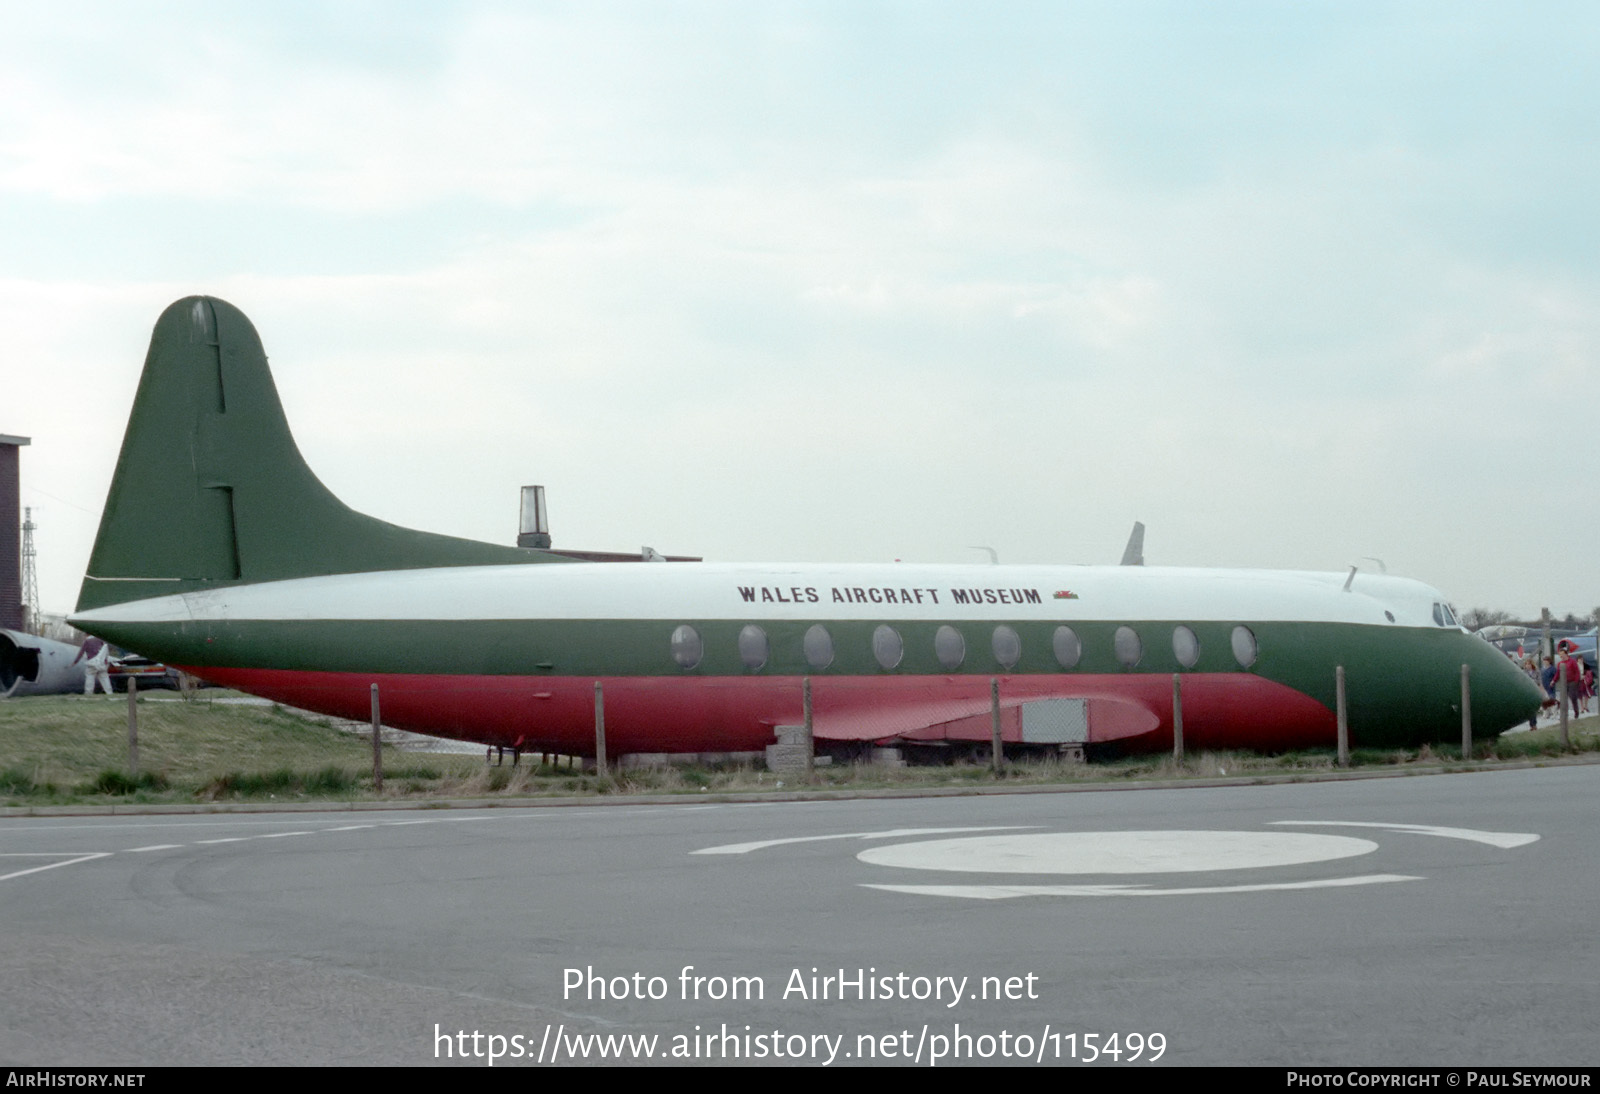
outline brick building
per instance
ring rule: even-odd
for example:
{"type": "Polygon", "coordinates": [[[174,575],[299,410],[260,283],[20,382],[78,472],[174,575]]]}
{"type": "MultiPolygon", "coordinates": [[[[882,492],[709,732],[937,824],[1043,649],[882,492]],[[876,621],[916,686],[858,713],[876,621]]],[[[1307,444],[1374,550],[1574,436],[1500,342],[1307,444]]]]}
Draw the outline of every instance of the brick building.
{"type": "Polygon", "coordinates": [[[20,447],[30,444],[30,438],[0,434],[0,629],[22,630],[23,625],[21,555],[21,520],[19,461],[20,447]]]}

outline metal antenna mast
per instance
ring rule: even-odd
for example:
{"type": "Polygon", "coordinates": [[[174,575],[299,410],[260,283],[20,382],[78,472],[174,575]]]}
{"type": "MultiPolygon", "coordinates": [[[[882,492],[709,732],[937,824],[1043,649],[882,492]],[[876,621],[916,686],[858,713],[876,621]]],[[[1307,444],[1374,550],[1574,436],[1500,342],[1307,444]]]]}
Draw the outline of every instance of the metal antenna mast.
{"type": "Polygon", "coordinates": [[[30,633],[37,633],[40,625],[40,612],[36,565],[36,551],[33,534],[36,526],[31,519],[31,507],[26,507],[22,532],[22,595],[23,629],[30,633]]]}

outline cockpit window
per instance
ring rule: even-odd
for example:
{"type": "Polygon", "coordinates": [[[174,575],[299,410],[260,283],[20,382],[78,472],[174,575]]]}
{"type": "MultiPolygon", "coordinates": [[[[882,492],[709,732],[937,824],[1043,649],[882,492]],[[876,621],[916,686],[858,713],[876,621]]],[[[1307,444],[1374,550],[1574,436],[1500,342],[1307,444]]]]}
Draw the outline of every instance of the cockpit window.
{"type": "Polygon", "coordinates": [[[1436,625],[1443,626],[1447,625],[1445,621],[1443,605],[1435,601],[1432,606],[1432,614],[1436,625]]]}

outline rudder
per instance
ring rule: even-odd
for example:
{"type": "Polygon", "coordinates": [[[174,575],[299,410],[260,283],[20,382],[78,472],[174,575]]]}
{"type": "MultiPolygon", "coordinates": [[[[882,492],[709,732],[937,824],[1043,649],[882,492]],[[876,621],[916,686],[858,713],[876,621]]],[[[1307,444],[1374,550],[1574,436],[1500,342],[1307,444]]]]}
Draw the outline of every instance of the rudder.
{"type": "Polygon", "coordinates": [[[169,305],[157,322],[77,608],[80,612],[115,603],[222,585],[328,574],[442,566],[553,561],[547,554],[403,528],[354,511],[328,491],[306,464],[293,439],[258,335],[246,316],[225,301],[193,296],[169,305]]]}

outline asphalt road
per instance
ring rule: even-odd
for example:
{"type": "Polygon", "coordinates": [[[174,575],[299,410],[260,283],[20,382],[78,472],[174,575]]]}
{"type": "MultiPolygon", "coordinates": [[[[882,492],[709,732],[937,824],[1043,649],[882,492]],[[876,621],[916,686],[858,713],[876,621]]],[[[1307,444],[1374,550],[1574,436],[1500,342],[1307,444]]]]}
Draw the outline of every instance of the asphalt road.
{"type": "Polygon", "coordinates": [[[0,1061],[7,1064],[446,1063],[502,1066],[618,1055],[669,1062],[753,1056],[756,1063],[1069,1063],[1099,1054],[1098,1064],[1596,1065],[1600,989],[1600,766],[1277,786],[746,805],[595,806],[496,810],[6,819],[0,825],[0,1061]]]}

